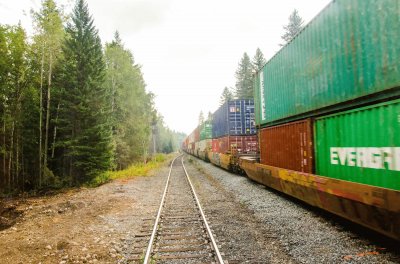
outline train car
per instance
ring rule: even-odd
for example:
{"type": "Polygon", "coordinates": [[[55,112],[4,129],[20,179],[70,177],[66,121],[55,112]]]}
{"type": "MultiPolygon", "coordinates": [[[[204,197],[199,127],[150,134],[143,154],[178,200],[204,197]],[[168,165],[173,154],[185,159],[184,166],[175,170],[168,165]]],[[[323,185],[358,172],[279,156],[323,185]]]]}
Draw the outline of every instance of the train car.
{"type": "Polygon", "coordinates": [[[379,1],[353,0],[336,0],[329,5],[290,42],[277,53],[258,73],[255,82],[256,121],[260,138],[260,159],[241,158],[239,163],[249,177],[253,180],[374,230],[400,241],[400,110],[399,106],[400,84],[400,47],[397,43],[400,39],[400,24],[398,18],[400,7],[397,0],[379,1]]]}
{"type": "Polygon", "coordinates": [[[225,102],[213,115],[212,126],[212,148],[208,154],[208,158],[212,163],[225,169],[235,172],[243,173],[239,165],[239,157],[244,155],[249,156],[256,156],[258,153],[258,142],[255,125],[254,104],[254,100],[250,99],[236,99],[225,102]]]}
{"type": "MultiPolygon", "coordinates": [[[[400,63],[400,24],[399,19],[400,7],[397,0],[378,1],[366,0],[337,0],[332,2],[291,41],[272,57],[256,75],[254,83],[254,102],[241,100],[231,101],[220,107],[213,115],[211,148],[209,140],[207,151],[199,157],[225,169],[237,172],[244,171],[250,179],[369,228],[394,239],[400,240],[400,63]]],[[[189,136],[187,152],[193,154],[194,150],[189,136]]]]}

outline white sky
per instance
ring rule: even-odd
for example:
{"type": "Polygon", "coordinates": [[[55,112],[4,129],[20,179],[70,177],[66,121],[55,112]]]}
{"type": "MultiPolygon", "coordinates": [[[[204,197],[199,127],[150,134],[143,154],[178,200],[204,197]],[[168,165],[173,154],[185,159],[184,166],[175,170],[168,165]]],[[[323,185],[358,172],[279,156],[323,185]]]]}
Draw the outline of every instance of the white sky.
{"type": "MultiPolygon", "coordinates": [[[[283,25],[287,24],[290,13],[296,8],[307,23],[328,4],[330,0],[281,0],[277,1],[261,0],[231,1],[223,0],[204,0],[200,1],[176,0],[87,0],[90,10],[100,34],[103,44],[112,40],[115,30],[119,31],[126,48],[132,50],[136,63],[141,64],[148,90],[156,94],[156,106],[164,118],[166,124],[172,129],[189,134],[197,125],[199,114],[201,110],[207,115],[208,111],[214,112],[218,108],[220,96],[225,86],[234,87],[235,83],[234,75],[243,53],[247,52],[252,59],[258,46],[268,60],[279,50],[280,37],[283,33],[283,25]]],[[[19,19],[30,35],[32,32],[29,10],[33,8],[39,10],[41,0],[0,0],[0,24],[17,24],[19,19]]],[[[62,1],[56,0],[57,3],[65,5],[68,13],[74,4],[73,0],[62,1]]]]}

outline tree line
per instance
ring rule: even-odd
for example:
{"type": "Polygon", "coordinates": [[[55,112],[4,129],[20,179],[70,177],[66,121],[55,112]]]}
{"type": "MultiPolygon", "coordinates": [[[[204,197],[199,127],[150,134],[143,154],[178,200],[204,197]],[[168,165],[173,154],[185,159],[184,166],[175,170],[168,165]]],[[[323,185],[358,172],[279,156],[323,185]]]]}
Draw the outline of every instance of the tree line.
{"type": "MultiPolygon", "coordinates": [[[[220,105],[224,104],[226,101],[231,100],[235,98],[242,99],[246,99],[253,98],[253,84],[254,74],[260,70],[265,65],[266,61],[262,52],[258,47],[252,61],[249,56],[245,51],[239,63],[237,69],[235,73],[236,82],[234,88],[228,87],[224,88],[220,98],[220,105]]],[[[284,33],[280,38],[285,42],[278,45],[283,46],[288,43],[302,30],[304,22],[295,8],[290,15],[288,19],[288,24],[283,27],[284,33]]]]}
{"type": "Polygon", "coordinates": [[[98,175],[108,170],[123,169],[135,161],[144,160],[153,152],[171,152],[177,149],[181,134],[172,131],[163,124],[162,118],[155,108],[154,101],[154,94],[147,92],[140,65],[135,62],[133,54],[124,45],[117,31],[113,41],[103,46],[85,0],[77,0],[71,15],[67,18],[53,0],[43,0],[40,11],[32,11],[35,34],[29,38],[21,25],[0,25],[0,123],[0,192],[16,192],[58,186],[78,185],[90,181],[98,175]]]}

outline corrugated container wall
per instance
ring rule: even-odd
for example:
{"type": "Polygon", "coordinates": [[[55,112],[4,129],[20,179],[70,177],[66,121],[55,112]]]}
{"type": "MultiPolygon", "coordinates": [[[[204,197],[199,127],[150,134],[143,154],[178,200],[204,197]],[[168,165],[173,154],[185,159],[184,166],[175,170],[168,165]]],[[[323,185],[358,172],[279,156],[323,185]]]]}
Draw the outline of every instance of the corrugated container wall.
{"type": "Polygon", "coordinates": [[[212,139],[207,139],[199,141],[198,146],[200,151],[203,151],[210,150],[212,146],[212,139]]]}
{"type": "Polygon", "coordinates": [[[212,151],[218,153],[229,153],[233,154],[240,153],[238,154],[247,153],[258,153],[258,141],[256,135],[251,136],[227,136],[218,138],[212,140],[212,151]]]}
{"type": "Polygon", "coordinates": [[[257,108],[257,125],[266,126],[315,115],[317,110],[321,113],[326,113],[367,103],[376,102],[378,100],[400,95],[400,31],[400,24],[399,19],[400,9],[399,0],[387,0],[383,1],[369,0],[337,0],[332,2],[315,18],[288,44],[279,51],[262,69],[255,80],[254,92],[257,108]]]}
{"type": "Polygon", "coordinates": [[[389,102],[345,112],[320,118],[315,120],[316,173],[323,176],[355,182],[397,190],[400,190],[400,100],[397,100],[389,102]]]}
{"type": "Polygon", "coordinates": [[[263,164],[287,169],[309,173],[313,173],[313,146],[312,142],[313,138],[312,132],[313,134],[312,119],[307,119],[290,123],[282,125],[265,128],[260,130],[260,162],[263,164]]]}
{"type": "Polygon", "coordinates": [[[238,99],[229,101],[224,104],[215,112],[213,116],[212,129],[212,137],[216,138],[229,135],[235,136],[248,135],[252,135],[256,134],[255,122],[254,109],[254,99],[238,99]]]}
{"type": "Polygon", "coordinates": [[[212,121],[206,120],[205,122],[200,125],[200,140],[211,139],[212,137],[212,121]]]}

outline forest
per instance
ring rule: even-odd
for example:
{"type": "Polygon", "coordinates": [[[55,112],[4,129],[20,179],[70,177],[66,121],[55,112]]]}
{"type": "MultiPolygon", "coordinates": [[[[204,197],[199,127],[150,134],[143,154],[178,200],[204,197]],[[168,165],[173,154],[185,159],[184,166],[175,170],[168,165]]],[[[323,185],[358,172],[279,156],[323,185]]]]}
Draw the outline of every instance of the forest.
{"type": "Polygon", "coordinates": [[[56,4],[54,0],[43,0],[40,10],[30,12],[33,19],[34,34],[30,37],[21,25],[0,25],[0,193],[6,194],[69,186],[77,186],[91,181],[98,175],[110,170],[122,170],[134,162],[145,161],[158,152],[168,153],[177,150],[183,134],[172,131],[164,125],[162,116],[157,112],[154,101],[155,95],[147,91],[140,65],[135,60],[132,52],[125,47],[117,31],[111,43],[102,44],[87,4],[84,0],[77,0],[72,13],[67,15],[56,4]]]}

